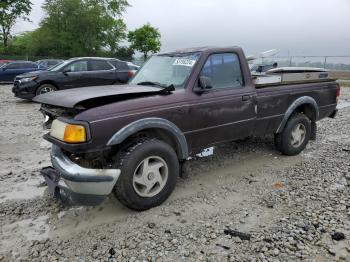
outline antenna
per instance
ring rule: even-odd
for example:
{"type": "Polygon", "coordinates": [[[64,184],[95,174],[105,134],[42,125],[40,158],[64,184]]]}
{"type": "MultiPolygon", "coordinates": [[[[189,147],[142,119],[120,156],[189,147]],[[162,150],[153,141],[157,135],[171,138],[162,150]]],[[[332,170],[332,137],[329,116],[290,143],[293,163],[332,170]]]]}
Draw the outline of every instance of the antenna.
{"type": "Polygon", "coordinates": [[[249,56],[246,58],[248,61],[254,60],[256,59],[269,57],[275,55],[280,52],[276,49],[270,49],[272,50],[265,51],[258,54],[257,55],[249,56]]]}

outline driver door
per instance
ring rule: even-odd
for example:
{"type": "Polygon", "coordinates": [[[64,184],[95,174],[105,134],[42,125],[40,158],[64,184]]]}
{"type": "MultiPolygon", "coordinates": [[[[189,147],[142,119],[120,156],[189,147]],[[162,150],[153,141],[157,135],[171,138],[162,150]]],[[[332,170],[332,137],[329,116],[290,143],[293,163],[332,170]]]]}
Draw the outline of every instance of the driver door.
{"type": "Polygon", "coordinates": [[[186,136],[194,148],[203,148],[221,142],[235,140],[247,137],[252,134],[253,129],[256,119],[255,104],[256,106],[256,94],[253,86],[245,86],[238,56],[233,53],[220,53],[209,56],[199,76],[204,76],[210,79],[212,88],[206,91],[198,97],[200,107],[191,106],[190,114],[194,120],[191,132],[187,132],[186,136]]]}
{"type": "Polygon", "coordinates": [[[84,59],[82,60],[75,61],[66,66],[63,71],[62,84],[63,89],[74,88],[81,87],[90,86],[91,84],[89,80],[89,76],[90,72],[88,70],[88,59],[84,59]]]}

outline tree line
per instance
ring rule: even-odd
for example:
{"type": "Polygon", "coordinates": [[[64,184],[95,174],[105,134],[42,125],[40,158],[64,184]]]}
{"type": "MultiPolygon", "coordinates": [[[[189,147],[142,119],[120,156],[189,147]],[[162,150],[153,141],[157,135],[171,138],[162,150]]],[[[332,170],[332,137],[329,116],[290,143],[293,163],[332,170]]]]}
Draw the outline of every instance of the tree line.
{"type": "Polygon", "coordinates": [[[15,25],[19,20],[25,20],[29,21],[28,17],[31,12],[33,4],[30,0],[1,0],[0,5],[0,54],[7,55],[24,55],[48,57],[60,57],[64,58],[68,57],[87,56],[109,56],[127,60],[131,60],[136,51],[141,52],[145,60],[150,53],[159,52],[161,45],[160,39],[161,35],[158,29],[148,24],[129,32],[122,16],[126,9],[129,5],[127,0],[46,0],[42,6],[45,16],[41,21],[37,29],[14,36],[12,32],[15,25]]]}

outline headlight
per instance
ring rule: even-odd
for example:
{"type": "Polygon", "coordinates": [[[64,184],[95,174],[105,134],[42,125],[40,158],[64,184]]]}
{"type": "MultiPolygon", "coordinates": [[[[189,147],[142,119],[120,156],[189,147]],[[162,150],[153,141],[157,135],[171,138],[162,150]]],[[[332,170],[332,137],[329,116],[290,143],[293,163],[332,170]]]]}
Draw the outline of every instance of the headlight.
{"type": "Polygon", "coordinates": [[[87,138],[85,126],[77,124],[72,124],[66,123],[57,119],[52,122],[52,124],[50,134],[53,137],[65,142],[70,143],[79,143],[86,142],[87,138]]]}
{"type": "Polygon", "coordinates": [[[35,76],[34,77],[22,78],[18,80],[22,83],[25,83],[33,81],[37,79],[39,77],[35,76]]]}

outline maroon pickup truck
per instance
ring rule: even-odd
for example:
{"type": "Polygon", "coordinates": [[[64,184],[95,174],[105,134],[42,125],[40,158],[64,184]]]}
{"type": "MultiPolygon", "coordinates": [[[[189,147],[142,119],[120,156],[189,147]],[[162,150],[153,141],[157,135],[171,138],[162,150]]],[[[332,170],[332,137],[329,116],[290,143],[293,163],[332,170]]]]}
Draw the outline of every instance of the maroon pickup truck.
{"type": "Polygon", "coordinates": [[[45,124],[51,130],[43,137],[52,143],[51,159],[53,167],[44,168],[41,172],[54,195],[77,204],[97,204],[113,192],[120,202],[132,209],[145,210],[159,205],[167,199],[175,187],[176,181],[181,172],[181,166],[190,156],[216,144],[252,136],[260,136],[274,133],[276,149],[289,156],[299,154],[306,146],[309,140],[316,138],[316,121],[328,117],[335,117],[339,88],[336,82],[327,78],[327,73],[315,71],[306,74],[305,82],[295,79],[267,84],[255,85],[242,49],[237,47],[227,48],[199,48],[159,54],[152,56],[127,85],[95,87],[68,90],[45,94],[38,96],[34,100],[42,104],[41,109],[45,116],[45,124]],[[316,73],[320,79],[311,79],[316,73]]]}

